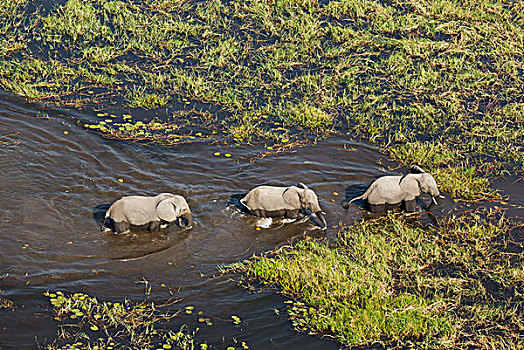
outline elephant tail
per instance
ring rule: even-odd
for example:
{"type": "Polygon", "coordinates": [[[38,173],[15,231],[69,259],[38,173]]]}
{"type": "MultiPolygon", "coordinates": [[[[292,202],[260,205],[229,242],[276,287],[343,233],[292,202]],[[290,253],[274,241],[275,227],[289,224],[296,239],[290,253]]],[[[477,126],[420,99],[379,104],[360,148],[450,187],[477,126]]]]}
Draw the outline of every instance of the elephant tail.
{"type": "Polygon", "coordinates": [[[106,212],[105,217],[106,220],[109,216],[110,217],[112,211],[116,202],[114,203],[110,206],[106,212]]]}
{"type": "Polygon", "coordinates": [[[352,199],[348,202],[346,202],[346,208],[348,207],[350,203],[354,202],[356,200],[365,199],[363,200],[367,199],[368,196],[372,189],[373,185],[373,183],[363,194],[352,199]]]}
{"type": "Polygon", "coordinates": [[[356,200],[365,199],[365,196],[363,195],[359,196],[358,196],[350,200],[348,203],[351,203],[356,200]]]}
{"type": "Polygon", "coordinates": [[[354,198],[349,201],[347,201],[343,202],[342,207],[346,209],[349,208],[349,204],[356,200],[361,199],[363,199],[363,196],[359,196],[354,198]]]}
{"type": "Polygon", "coordinates": [[[251,209],[245,202],[245,198],[241,198],[243,199],[240,199],[240,203],[248,210],[251,211],[251,209]]]}

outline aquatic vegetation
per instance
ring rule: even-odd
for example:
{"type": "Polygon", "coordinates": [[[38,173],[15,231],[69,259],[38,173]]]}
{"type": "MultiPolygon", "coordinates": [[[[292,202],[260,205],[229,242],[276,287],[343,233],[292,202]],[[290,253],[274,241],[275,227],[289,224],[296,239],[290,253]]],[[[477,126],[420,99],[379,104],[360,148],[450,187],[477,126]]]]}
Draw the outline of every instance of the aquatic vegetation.
{"type": "Polygon", "coordinates": [[[186,325],[181,326],[179,330],[175,332],[161,326],[179,314],[165,311],[169,303],[157,305],[151,302],[132,302],[128,300],[121,302],[115,302],[101,301],[94,297],[81,293],[76,293],[68,295],[60,291],[44,293],[52,305],[55,320],[63,322],[59,329],[59,335],[53,344],[48,345],[46,349],[120,349],[137,348],[194,349],[197,345],[194,341],[194,336],[197,330],[193,332],[189,331],[186,325]]]}
{"type": "Polygon", "coordinates": [[[477,175],[480,173],[475,166],[469,166],[466,164],[461,164],[457,166],[441,168],[435,168],[433,174],[436,180],[440,185],[440,189],[446,193],[450,194],[454,198],[461,198],[461,199],[474,201],[480,198],[487,199],[492,198],[501,201],[500,193],[490,187],[490,183],[488,179],[477,175]]]}
{"type": "MultiPolygon", "coordinates": [[[[176,316],[178,320],[184,315],[191,317],[198,314],[198,322],[210,327],[214,325],[210,317],[205,316],[203,311],[197,311],[194,306],[189,305],[174,311],[172,306],[176,301],[168,301],[160,304],[145,300],[141,302],[134,302],[127,300],[120,302],[103,301],[83,293],[65,293],[61,291],[52,292],[48,291],[44,293],[52,305],[54,320],[60,322],[57,338],[50,344],[44,345],[48,350],[69,349],[168,349],[191,350],[198,349],[202,350],[214,348],[208,345],[207,341],[199,341],[195,339],[199,328],[191,331],[187,324],[180,325],[173,321],[176,316]]],[[[232,337],[233,348],[249,349],[248,343],[232,337]]],[[[232,315],[231,319],[234,326],[238,326],[242,321],[238,316],[232,315]]],[[[146,295],[149,295],[151,291],[146,282],[146,295]]],[[[222,338],[222,342],[226,342],[226,338],[222,338]]]]}
{"type": "Polygon", "coordinates": [[[16,133],[10,134],[0,135],[0,146],[14,146],[19,144],[21,142],[18,140],[18,136],[19,134],[17,131],[16,133]]]}
{"type": "Polygon", "coordinates": [[[233,324],[237,325],[241,323],[241,319],[237,316],[236,315],[232,315],[231,317],[233,321],[233,324]]]}
{"type": "Polygon", "coordinates": [[[113,139],[139,141],[162,144],[178,144],[188,142],[206,141],[217,137],[217,132],[215,131],[205,135],[202,132],[194,133],[187,127],[187,121],[182,119],[189,113],[182,113],[174,118],[170,121],[152,120],[148,122],[144,122],[140,120],[134,121],[131,115],[125,114],[120,117],[114,116],[109,117],[108,113],[100,113],[96,116],[103,119],[93,123],[84,123],[83,127],[89,130],[97,131],[105,137],[113,139]]]}
{"type": "Polygon", "coordinates": [[[333,117],[329,115],[321,109],[314,107],[302,104],[297,106],[292,106],[283,111],[282,112],[282,117],[286,124],[292,125],[296,124],[305,126],[306,128],[313,129],[321,130],[324,132],[328,132],[328,129],[332,126],[334,122],[333,117]]]}
{"type": "Polygon", "coordinates": [[[10,309],[14,307],[14,303],[8,299],[6,298],[0,297],[0,310],[3,309],[10,309]]]}
{"type": "Polygon", "coordinates": [[[482,348],[520,348],[523,344],[519,335],[524,329],[521,306],[523,302],[522,255],[507,250],[508,245],[517,246],[522,251],[522,244],[513,239],[512,233],[524,228],[512,223],[496,212],[478,211],[468,215],[447,218],[439,227],[421,227],[397,215],[390,215],[374,220],[362,221],[352,226],[342,228],[338,233],[338,246],[330,247],[327,242],[309,239],[228,267],[225,271],[244,271],[248,276],[278,287],[285,294],[295,298],[285,308],[296,330],[332,335],[343,344],[350,346],[364,346],[378,343],[388,347],[393,345],[431,349],[452,348],[468,348],[472,343],[482,348]]]}
{"type": "Polygon", "coordinates": [[[0,1],[0,59],[13,53],[21,51],[27,48],[27,43],[21,25],[23,21],[23,8],[28,2],[28,0],[18,0],[14,1],[0,1]]]}
{"type": "Polygon", "coordinates": [[[139,108],[156,109],[163,107],[168,103],[168,97],[155,93],[147,93],[141,88],[136,88],[138,89],[133,89],[128,97],[130,101],[131,107],[135,108],[139,108]]]}

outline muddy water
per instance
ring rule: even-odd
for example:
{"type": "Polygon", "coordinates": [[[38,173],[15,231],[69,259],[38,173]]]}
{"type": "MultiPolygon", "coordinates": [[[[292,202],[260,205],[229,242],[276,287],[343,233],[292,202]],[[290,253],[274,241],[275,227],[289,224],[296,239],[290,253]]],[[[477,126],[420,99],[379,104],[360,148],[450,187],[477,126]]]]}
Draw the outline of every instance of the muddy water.
{"type": "MultiPolygon", "coordinates": [[[[47,291],[84,292],[105,300],[144,299],[144,280],[152,287],[151,299],[161,301],[174,297],[181,300],[176,308],[191,305],[215,321],[212,327],[203,326],[192,316],[182,320],[193,328],[200,327],[197,338],[221,349],[234,339],[247,342],[252,349],[337,349],[336,345],[330,341],[294,332],[289,321],[275,314],[274,309],[284,309],[283,296],[270,290],[255,294],[238,287],[232,277],[217,274],[217,266],[237,261],[276,247],[304,235],[320,236],[333,234],[337,224],[351,222],[362,215],[358,207],[342,209],[342,200],[362,193],[367,183],[382,173],[378,153],[366,145],[350,143],[342,136],[333,137],[314,147],[306,147],[278,156],[265,158],[251,165],[244,159],[262,149],[262,144],[229,149],[205,144],[195,144],[172,147],[148,146],[108,140],[82,129],[67,119],[50,113],[48,118],[37,110],[3,96],[0,100],[0,136],[13,144],[0,146],[0,290],[17,305],[16,311],[2,311],[0,315],[0,348],[30,349],[54,339],[57,328],[42,292],[47,291]],[[110,203],[123,195],[152,195],[160,192],[174,192],[186,196],[193,211],[195,221],[192,229],[170,228],[159,233],[116,235],[100,232],[98,219],[110,203]],[[241,213],[234,203],[239,195],[260,184],[292,185],[303,181],[317,192],[330,227],[321,231],[308,220],[287,224],[276,221],[267,228],[257,230],[257,219],[241,213]],[[244,322],[239,326],[231,325],[230,315],[237,315],[244,322]],[[231,158],[213,156],[216,151],[233,154],[231,158]]],[[[445,203],[437,211],[449,208],[445,203]]]]}

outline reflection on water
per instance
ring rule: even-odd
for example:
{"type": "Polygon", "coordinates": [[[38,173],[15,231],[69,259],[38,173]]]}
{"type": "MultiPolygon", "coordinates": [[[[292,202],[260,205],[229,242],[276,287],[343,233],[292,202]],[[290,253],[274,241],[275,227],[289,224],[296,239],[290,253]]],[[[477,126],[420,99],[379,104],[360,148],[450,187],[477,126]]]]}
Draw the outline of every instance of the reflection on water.
{"type": "MultiPolygon", "coordinates": [[[[227,149],[233,158],[215,157],[217,146],[198,144],[171,147],[147,146],[106,140],[82,129],[64,119],[35,118],[36,111],[4,101],[0,103],[0,136],[16,145],[0,147],[0,236],[0,265],[2,276],[0,287],[8,298],[20,305],[16,311],[3,311],[0,318],[0,348],[35,348],[35,335],[38,342],[50,341],[56,334],[56,324],[52,319],[42,292],[46,290],[80,291],[106,300],[143,299],[145,279],[152,287],[152,297],[162,301],[172,296],[182,299],[180,306],[189,305],[227,321],[233,313],[243,320],[242,327],[232,327],[228,321],[199,331],[198,336],[219,347],[223,337],[245,340],[252,349],[337,349],[336,345],[328,341],[294,332],[285,317],[275,315],[273,309],[282,307],[283,297],[272,291],[252,294],[240,288],[227,276],[217,276],[217,265],[231,263],[274,248],[306,234],[316,236],[333,235],[339,223],[350,223],[363,214],[356,205],[344,210],[340,203],[363,192],[367,183],[383,173],[377,163],[378,153],[366,145],[348,143],[344,137],[334,137],[314,147],[304,147],[282,155],[265,158],[250,165],[245,160],[264,146],[255,146],[227,149]],[[183,229],[175,225],[156,233],[116,235],[99,231],[100,221],[109,204],[124,195],[153,195],[162,192],[174,192],[186,197],[194,215],[193,229],[183,229]],[[302,181],[316,191],[329,225],[328,230],[321,230],[307,218],[287,223],[277,220],[267,223],[240,211],[234,200],[260,184],[294,185],[302,181]]],[[[194,320],[188,320],[194,329],[200,325],[194,320]]]]}

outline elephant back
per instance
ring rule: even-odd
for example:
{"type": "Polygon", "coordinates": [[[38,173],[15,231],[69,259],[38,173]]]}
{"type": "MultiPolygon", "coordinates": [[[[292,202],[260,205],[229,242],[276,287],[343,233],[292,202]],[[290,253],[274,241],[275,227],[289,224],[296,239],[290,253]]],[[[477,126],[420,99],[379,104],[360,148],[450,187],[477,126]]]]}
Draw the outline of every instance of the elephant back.
{"type": "Polygon", "coordinates": [[[113,204],[108,211],[109,215],[114,221],[119,222],[127,221],[131,225],[139,226],[147,224],[150,222],[159,220],[154,214],[156,207],[156,202],[155,198],[140,196],[128,196],[120,199],[113,204]]]}
{"type": "Polygon", "coordinates": [[[374,205],[389,204],[398,204],[404,200],[404,194],[400,185],[400,182],[403,176],[384,176],[376,180],[372,184],[363,196],[369,203],[374,205]]]}
{"type": "Polygon", "coordinates": [[[241,199],[241,203],[246,206],[248,210],[252,211],[257,210],[261,210],[269,212],[272,211],[290,209],[296,209],[291,207],[285,202],[283,198],[283,193],[286,191],[287,187],[265,186],[260,186],[251,190],[245,197],[241,199]]]}

